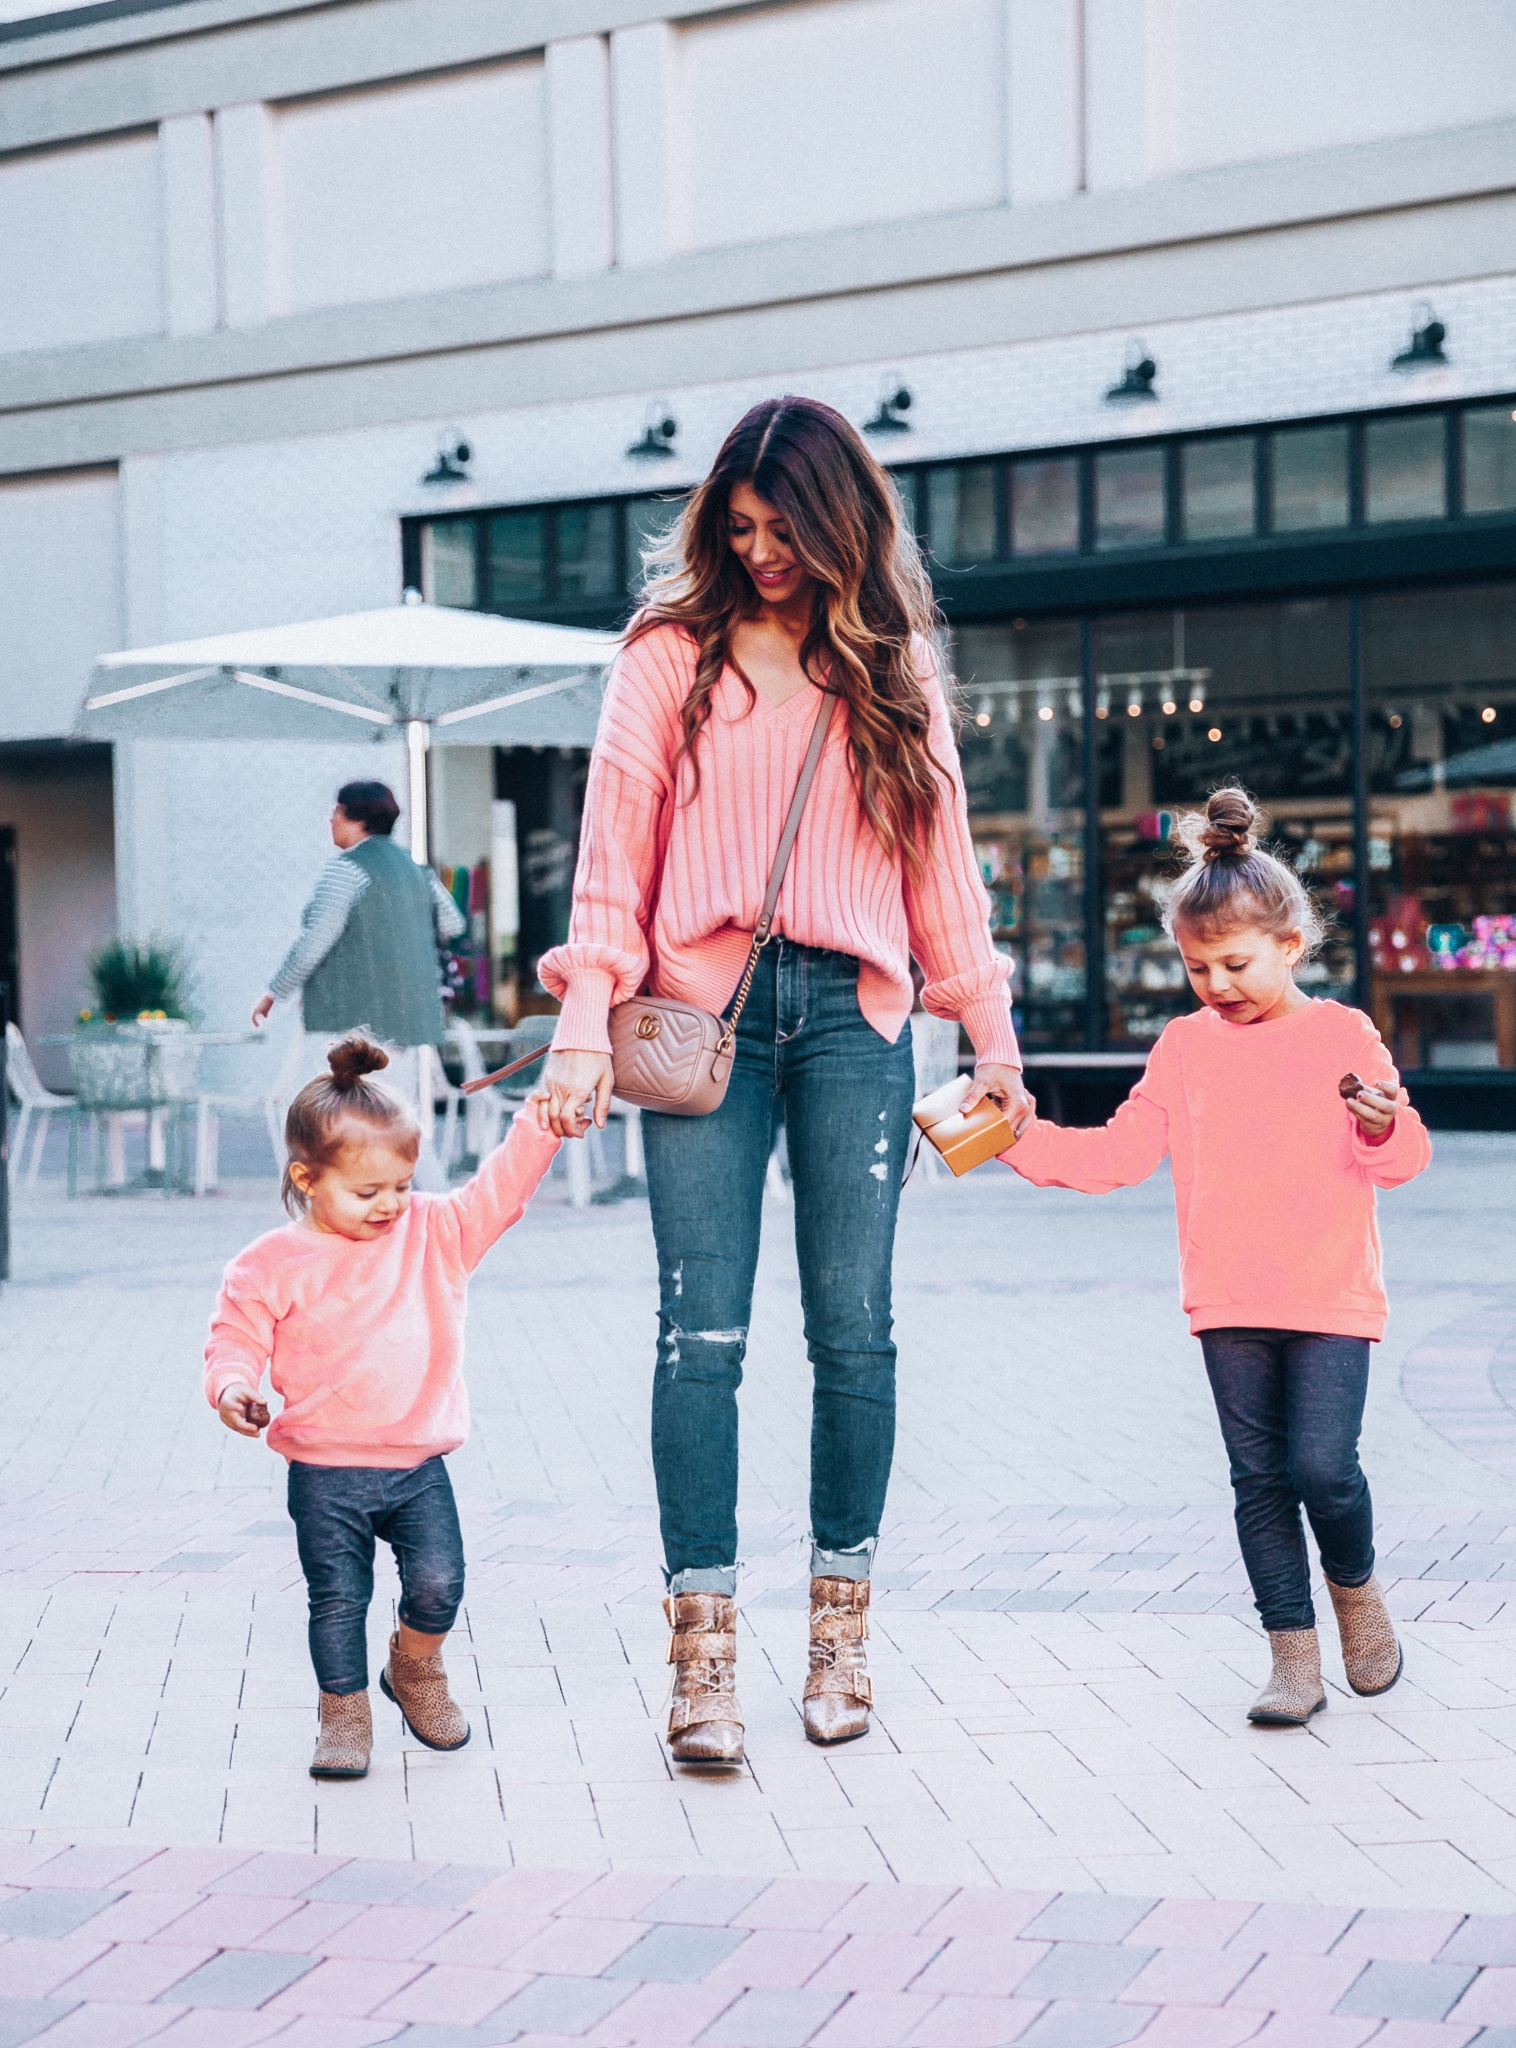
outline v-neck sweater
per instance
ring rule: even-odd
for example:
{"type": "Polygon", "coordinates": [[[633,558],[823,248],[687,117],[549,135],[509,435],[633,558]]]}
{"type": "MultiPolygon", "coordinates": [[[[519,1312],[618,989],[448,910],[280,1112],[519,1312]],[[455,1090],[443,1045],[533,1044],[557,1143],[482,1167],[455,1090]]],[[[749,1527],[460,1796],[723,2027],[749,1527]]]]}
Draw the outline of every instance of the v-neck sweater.
{"type": "Polygon", "coordinates": [[[1279,1329],[1380,1339],[1388,1316],[1374,1191],[1408,1182],[1431,1161],[1429,1136],[1414,1108],[1401,1106],[1386,1140],[1373,1145],[1339,1094],[1337,1082],[1349,1071],[1393,1097],[1400,1081],[1383,1041],[1364,1013],[1329,1000],[1315,1001],[1270,1022],[1235,1026],[1208,1008],[1171,1021],[1155,1044],[1142,1079],[1105,1127],[1074,1130],[1036,1121],[1002,1159],[1033,1184],[1101,1193],[1142,1182],[1169,1155],[1177,1210],[1183,1304],[1194,1332],[1233,1327],[1279,1329]]]}
{"type": "MultiPolygon", "coordinates": [[[[820,701],[811,687],[776,706],[727,668],[713,694],[710,717],[691,757],[681,757],[680,711],[694,680],[698,647],[687,630],[665,624],[623,648],[611,672],[588,780],[569,937],[539,962],[541,984],[563,1004],[555,1044],[590,1051],[609,1050],[608,1010],[645,989],[721,1013],[740,979],[820,701]]],[[[911,957],[924,971],[923,1006],[933,1014],[962,1021],[981,1060],[1020,1066],[1007,988],[1012,962],[994,949],[945,693],[925,648],[917,671],[930,706],[930,746],[945,775],[930,855],[919,878],[885,850],[862,812],[851,770],[845,716],[833,717],[778,902],[773,932],[799,944],[848,954],[859,960],[858,1003],[865,1019],[893,1043],[912,1008],[911,957]]]]}

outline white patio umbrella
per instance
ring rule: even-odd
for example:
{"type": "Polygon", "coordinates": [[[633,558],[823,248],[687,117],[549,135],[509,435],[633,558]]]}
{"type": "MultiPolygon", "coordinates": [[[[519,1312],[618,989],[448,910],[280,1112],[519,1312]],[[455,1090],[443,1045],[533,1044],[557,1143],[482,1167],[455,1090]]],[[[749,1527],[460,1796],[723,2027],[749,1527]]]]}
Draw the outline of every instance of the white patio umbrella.
{"type": "Polygon", "coordinates": [[[358,725],[405,734],[410,761],[410,850],[419,863],[428,858],[426,756],[430,747],[456,745],[592,745],[606,670],[620,643],[617,635],[412,602],[395,607],[106,655],[96,663],[93,689],[82,704],[74,729],[81,735],[101,739],[238,740],[342,739],[358,725]]]}

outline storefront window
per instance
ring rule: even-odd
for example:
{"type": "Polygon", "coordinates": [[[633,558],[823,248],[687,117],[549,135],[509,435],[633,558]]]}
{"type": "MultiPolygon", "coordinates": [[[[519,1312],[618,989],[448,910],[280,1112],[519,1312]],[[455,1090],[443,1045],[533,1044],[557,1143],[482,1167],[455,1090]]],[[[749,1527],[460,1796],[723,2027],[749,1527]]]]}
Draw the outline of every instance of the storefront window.
{"type": "Polygon", "coordinates": [[[1279,532],[1311,531],[1346,526],[1350,513],[1349,468],[1349,434],[1345,425],[1284,429],[1271,435],[1272,475],[1272,528],[1279,532]]]}
{"type": "Polygon", "coordinates": [[[1166,451],[1160,446],[1107,450],[1095,456],[1095,546],[1100,550],[1162,544],[1166,535],[1166,451]]]}
{"type": "Polygon", "coordinates": [[[607,596],[616,591],[615,506],[608,504],[563,507],[557,516],[557,597],[561,600],[607,596]]]}
{"type": "Polygon", "coordinates": [[[1073,620],[961,627],[954,637],[954,659],[968,713],[960,744],[980,869],[990,893],[996,944],[1015,960],[1013,991],[1019,1029],[1029,1047],[1068,1046],[1082,1041],[1085,990],[1079,629],[1073,620]]]}
{"type": "Polygon", "coordinates": [[[1019,555],[1037,555],[1078,551],[1080,541],[1078,460],[1072,456],[1014,462],[1010,467],[1010,520],[1013,551],[1019,555]]]}
{"type": "Polygon", "coordinates": [[[547,597],[545,548],[546,516],[542,509],[521,509],[492,514],[486,524],[487,601],[490,608],[500,610],[519,603],[542,603],[547,597]]]}
{"type": "Polygon", "coordinates": [[[997,465],[987,463],[943,465],[928,472],[928,530],[932,554],[940,563],[960,567],[994,560],[997,553],[997,465]]]}
{"type": "Polygon", "coordinates": [[[1179,866],[1172,828],[1178,811],[1200,807],[1217,784],[1238,780],[1265,805],[1271,839],[1293,859],[1334,924],[1327,945],[1300,977],[1312,993],[1351,1000],[1353,979],[1352,915],[1351,730],[1348,699],[1346,606],[1340,601],[1315,601],[1124,616],[1101,622],[1096,643],[1100,683],[1123,752],[1119,801],[1108,807],[1102,791],[1109,1039],[1114,1043],[1150,1043],[1168,1020],[1193,1006],[1182,964],[1161,926],[1162,891],[1179,866]]]}
{"type": "Polygon", "coordinates": [[[471,518],[432,520],[422,531],[422,590],[429,602],[444,606],[473,608],[478,602],[477,581],[476,527],[471,518]]]}
{"type": "Polygon", "coordinates": [[[1463,413],[1463,487],[1464,511],[1473,515],[1516,511],[1516,413],[1508,402],[1497,406],[1471,408],[1463,413]]]}
{"type": "Polygon", "coordinates": [[[1252,435],[1221,437],[1184,443],[1182,453],[1184,535],[1191,542],[1252,535],[1255,525],[1255,443],[1252,435]]]}
{"type": "Polygon", "coordinates": [[[1365,660],[1370,695],[1371,881],[1373,1004],[1379,1026],[1403,1068],[1516,1068],[1516,584],[1382,595],[1365,600],[1365,660]]]}
{"type": "Polygon", "coordinates": [[[1370,524],[1439,518],[1446,513],[1445,448],[1446,432],[1443,414],[1438,413],[1368,421],[1365,430],[1365,512],[1370,524]]]}

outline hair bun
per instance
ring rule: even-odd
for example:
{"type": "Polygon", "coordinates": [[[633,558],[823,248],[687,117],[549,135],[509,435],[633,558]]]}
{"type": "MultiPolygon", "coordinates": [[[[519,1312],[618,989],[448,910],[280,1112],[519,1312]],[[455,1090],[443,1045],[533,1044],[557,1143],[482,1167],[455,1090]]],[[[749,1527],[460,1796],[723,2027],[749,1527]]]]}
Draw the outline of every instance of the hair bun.
{"type": "Polygon", "coordinates": [[[383,1069],[389,1064],[388,1056],[382,1048],[360,1031],[348,1034],[329,1048],[328,1063],[333,1081],[339,1089],[350,1090],[356,1087],[364,1075],[383,1069]]]}
{"type": "Polygon", "coordinates": [[[1256,828],[1260,816],[1256,806],[1245,790],[1236,786],[1228,786],[1215,791],[1207,801],[1204,830],[1198,835],[1202,859],[1207,863],[1223,858],[1244,858],[1256,850],[1258,843],[1256,828]]]}

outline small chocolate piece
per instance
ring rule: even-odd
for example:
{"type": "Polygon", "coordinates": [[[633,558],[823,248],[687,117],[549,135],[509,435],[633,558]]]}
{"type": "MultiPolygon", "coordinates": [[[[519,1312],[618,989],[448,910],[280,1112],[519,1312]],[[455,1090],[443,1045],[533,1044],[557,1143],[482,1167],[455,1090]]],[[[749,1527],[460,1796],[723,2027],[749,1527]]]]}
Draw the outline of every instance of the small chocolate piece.
{"type": "Polygon", "coordinates": [[[268,1426],[271,1420],[271,1412],[268,1406],[260,1400],[251,1400],[248,1405],[246,1418],[260,1429],[268,1426]]]}
{"type": "Polygon", "coordinates": [[[1353,1072],[1349,1072],[1342,1077],[1338,1083],[1339,1093],[1344,1100],[1352,1100],[1365,1090],[1366,1085],[1360,1076],[1353,1072]]]}

